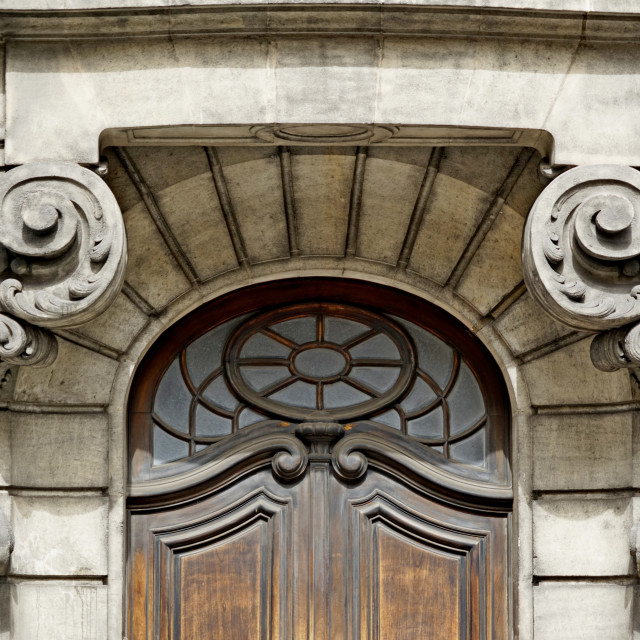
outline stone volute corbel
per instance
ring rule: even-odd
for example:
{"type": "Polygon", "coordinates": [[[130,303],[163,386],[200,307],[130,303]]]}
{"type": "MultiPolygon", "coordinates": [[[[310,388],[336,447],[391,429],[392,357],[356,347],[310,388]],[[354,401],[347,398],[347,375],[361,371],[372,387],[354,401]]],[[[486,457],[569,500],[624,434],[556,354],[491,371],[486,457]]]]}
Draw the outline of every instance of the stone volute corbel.
{"type": "Polygon", "coordinates": [[[57,353],[57,341],[49,329],[74,327],[91,320],[108,308],[122,286],[126,262],[126,239],[121,213],[114,196],[101,178],[92,171],[77,165],[57,162],[43,162],[20,166],[0,175],[0,360],[13,364],[43,366],[52,363],[57,353]]]}
{"type": "Polygon", "coordinates": [[[640,366],[640,172],[630,167],[613,165],[574,167],[557,175],[538,197],[528,217],[523,240],[523,267],[525,283],[535,300],[555,319],[575,329],[601,332],[594,339],[591,346],[591,358],[597,368],[607,371],[640,366]]]}

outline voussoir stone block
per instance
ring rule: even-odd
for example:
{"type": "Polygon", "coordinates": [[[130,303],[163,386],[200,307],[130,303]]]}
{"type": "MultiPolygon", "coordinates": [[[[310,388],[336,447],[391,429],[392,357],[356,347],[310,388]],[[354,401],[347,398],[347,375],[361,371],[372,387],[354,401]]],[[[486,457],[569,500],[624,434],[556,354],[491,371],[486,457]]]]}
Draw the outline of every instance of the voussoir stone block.
{"type": "Polygon", "coordinates": [[[304,155],[292,154],[292,171],[293,175],[300,247],[303,255],[327,255],[344,256],[351,189],[355,159],[353,155],[304,155]],[[296,185],[303,185],[301,189],[296,189],[296,185]]]}
{"type": "Polygon", "coordinates": [[[495,221],[467,267],[457,289],[458,293],[467,300],[482,314],[486,314],[522,281],[521,250],[521,240],[524,221],[520,215],[505,205],[495,221]]]}
{"type": "Polygon", "coordinates": [[[588,497],[577,499],[550,497],[534,501],[533,510],[534,573],[539,576],[611,576],[627,575],[632,571],[629,539],[632,522],[632,507],[630,498],[598,498],[588,497]]]}
{"type": "Polygon", "coordinates": [[[289,256],[289,245],[279,160],[275,153],[272,157],[224,166],[224,173],[228,190],[232,201],[237,222],[244,241],[249,261],[255,263],[289,256]]]}
{"type": "Polygon", "coordinates": [[[409,264],[410,269],[441,284],[446,282],[469,241],[473,236],[485,210],[491,200],[491,195],[466,183],[443,174],[438,174],[435,178],[425,212],[416,240],[409,264]]]}
{"type": "Polygon", "coordinates": [[[15,496],[13,506],[13,523],[15,546],[11,562],[11,573],[16,575],[53,576],[103,576],[107,574],[107,540],[108,498],[77,496],[15,496]]]}
{"type": "Polygon", "coordinates": [[[539,490],[561,490],[606,489],[632,486],[632,413],[619,414],[539,415],[533,418],[533,488],[539,490]]]}
{"type": "Polygon", "coordinates": [[[162,308],[191,287],[189,281],[174,259],[148,212],[143,202],[124,213],[124,218],[128,241],[128,261],[125,279],[153,308],[162,308]]]}
{"type": "Polygon", "coordinates": [[[601,404],[625,402],[631,399],[631,392],[629,375],[627,371],[607,372],[598,371],[593,365],[590,356],[590,337],[570,345],[529,362],[522,367],[529,390],[532,405],[548,405],[601,404]]]}
{"type": "Polygon", "coordinates": [[[117,361],[65,340],[59,339],[58,356],[54,364],[42,368],[21,367],[14,394],[14,399],[20,402],[62,404],[108,404],[113,380],[118,365],[117,361]]]}
{"type": "Polygon", "coordinates": [[[237,262],[233,247],[221,209],[211,173],[207,172],[172,186],[158,193],[156,197],[161,211],[181,248],[191,262],[200,279],[208,279],[217,274],[237,267],[237,262]]]}
{"type": "Polygon", "coordinates": [[[120,293],[108,310],[89,323],[73,329],[74,332],[85,336],[103,345],[124,353],[148,321],[148,316],[141,310],[125,295],[120,293]]]}
{"type": "MultiPolygon", "coordinates": [[[[107,586],[100,584],[77,584],[43,583],[32,584],[24,582],[11,585],[11,640],[104,640],[107,636],[107,586]]],[[[0,639],[4,623],[0,617],[0,639]]]]}
{"type": "Polygon", "coordinates": [[[106,414],[41,414],[13,413],[11,422],[12,483],[20,487],[82,488],[106,487],[108,483],[108,420],[106,414]]]}
{"type": "MultiPolygon", "coordinates": [[[[396,265],[401,250],[413,209],[425,172],[423,167],[373,157],[366,160],[358,235],[357,256],[396,265]]],[[[423,152],[427,159],[429,153],[423,152]]]]}
{"type": "Polygon", "coordinates": [[[632,603],[632,587],[611,584],[561,583],[542,583],[534,588],[534,640],[627,640],[631,639],[632,603]]]}
{"type": "Polygon", "coordinates": [[[572,329],[553,320],[532,298],[528,291],[519,298],[502,314],[498,317],[494,324],[496,328],[509,345],[513,353],[517,355],[525,354],[542,346],[550,344],[568,335],[572,329]]]}

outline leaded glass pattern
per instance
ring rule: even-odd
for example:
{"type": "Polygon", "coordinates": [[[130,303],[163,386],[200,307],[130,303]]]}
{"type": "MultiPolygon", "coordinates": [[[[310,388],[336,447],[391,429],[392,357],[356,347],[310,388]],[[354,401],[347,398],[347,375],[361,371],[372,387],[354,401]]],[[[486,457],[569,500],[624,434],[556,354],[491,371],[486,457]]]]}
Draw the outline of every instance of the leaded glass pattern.
{"type": "Polygon", "coordinates": [[[392,428],[432,448],[447,459],[484,468],[487,454],[487,412],[482,390],[472,369],[455,348],[431,332],[403,318],[348,305],[318,302],[293,305],[262,313],[234,318],[212,329],[181,349],[164,373],[157,387],[152,410],[154,466],[191,456],[224,437],[264,420],[280,420],[286,423],[319,420],[345,423],[366,420],[392,428]]]}

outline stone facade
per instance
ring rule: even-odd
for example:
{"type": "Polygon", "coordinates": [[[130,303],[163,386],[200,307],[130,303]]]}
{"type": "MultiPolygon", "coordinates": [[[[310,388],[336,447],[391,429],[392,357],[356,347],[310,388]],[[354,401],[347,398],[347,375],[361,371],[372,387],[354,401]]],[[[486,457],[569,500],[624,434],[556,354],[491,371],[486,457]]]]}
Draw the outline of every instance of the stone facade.
{"type": "Polygon", "coordinates": [[[259,7],[208,0],[177,8],[169,2],[69,2],[5,1],[0,10],[4,67],[0,107],[4,172],[0,177],[0,358],[0,640],[119,640],[123,637],[127,400],[136,366],[166,328],[204,303],[251,283],[318,275],[373,281],[408,291],[449,311],[488,347],[507,381],[512,405],[512,461],[515,496],[512,547],[514,636],[524,640],[628,640],[638,633],[637,532],[640,478],[637,359],[634,339],[637,239],[624,243],[639,218],[635,167],[640,166],[638,8],[633,2],[533,2],[416,2],[286,3],[273,0],[259,7]],[[581,277],[558,282],[562,259],[581,277]],[[611,296],[616,304],[605,313],[592,310],[611,296]],[[582,205],[565,209],[569,192],[582,205]],[[549,233],[549,217],[565,225],[549,233]],[[623,331],[602,334],[592,347],[593,331],[623,331]]]}

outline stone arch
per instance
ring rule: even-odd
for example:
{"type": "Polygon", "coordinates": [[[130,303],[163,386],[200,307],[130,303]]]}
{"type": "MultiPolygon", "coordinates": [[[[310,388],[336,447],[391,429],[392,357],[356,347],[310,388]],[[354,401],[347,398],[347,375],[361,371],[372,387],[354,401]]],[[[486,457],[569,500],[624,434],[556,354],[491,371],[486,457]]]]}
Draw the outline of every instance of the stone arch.
{"type": "MultiPolygon", "coordinates": [[[[628,372],[601,373],[589,361],[589,336],[568,330],[541,315],[521,284],[519,255],[521,229],[528,208],[541,188],[535,172],[538,158],[526,150],[491,148],[444,150],[436,166],[433,153],[424,149],[379,149],[367,158],[360,193],[361,202],[353,254],[347,252],[358,153],[356,149],[305,148],[283,153],[272,147],[218,150],[217,163],[204,148],[173,148],[161,149],[118,149],[111,153],[109,183],[123,211],[131,248],[125,288],[107,313],[79,329],[59,331],[60,351],[57,361],[46,369],[21,368],[7,401],[18,435],[12,440],[13,457],[26,467],[30,458],[41,470],[29,482],[65,485],[64,438],[87,450],[86,467],[71,486],[97,488],[104,494],[87,496],[68,508],[94,513],[96,523],[103,523],[102,539],[81,549],[69,571],[107,577],[109,600],[122,602],[125,407],[129,384],[137,363],[163,329],[194,308],[226,292],[254,282],[310,275],[342,276],[375,281],[412,292],[452,312],[489,348],[506,376],[514,411],[514,478],[517,489],[517,533],[521,541],[518,563],[517,607],[521,631],[532,626],[532,584],[531,500],[534,486],[541,486],[531,459],[532,424],[549,435],[544,447],[568,447],[567,428],[599,439],[594,421],[564,414],[589,406],[591,410],[618,411],[622,434],[633,394],[628,372]],[[28,446],[27,433],[48,423],[65,424],[65,430],[50,429],[50,443],[61,450],[58,462],[53,464],[28,446]],[[398,265],[414,212],[427,183],[426,206],[405,269],[398,265]],[[287,226],[287,161],[298,228],[299,253],[293,252],[287,226]],[[266,218],[272,241],[261,249],[266,218]],[[96,552],[102,542],[105,547],[108,530],[109,553],[96,552]],[[225,184],[216,183],[215,170],[222,174],[225,184]],[[455,228],[464,231],[462,238],[449,232],[455,228]]],[[[25,500],[18,500],[13,571],[27,570],[36,555],[24,546],[21,530],[49,526],[29,515],[25,500]]],[[[57,573],[56,559],[44,556],[45,572],[57,573]]],[[[111,634],[120,633],[117,609],[112,608],[111,634]]],[[[567,478],[574,487],[587,488],[584,478],[567,478]]],[[[14,484],[20,484],[21,470],[16,466],[14,484]]]]}

